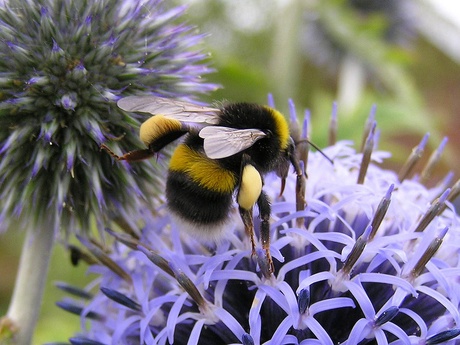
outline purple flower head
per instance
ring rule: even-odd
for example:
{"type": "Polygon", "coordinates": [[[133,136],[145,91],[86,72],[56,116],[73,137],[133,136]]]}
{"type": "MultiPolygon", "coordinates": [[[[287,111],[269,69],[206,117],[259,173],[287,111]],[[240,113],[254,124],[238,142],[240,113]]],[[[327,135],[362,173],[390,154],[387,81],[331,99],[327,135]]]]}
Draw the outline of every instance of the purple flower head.
{"type": "Polygon", "coordinates": [[[215,85],[203,81],[202,76],[212,71],[206,64],[207,57],[199,48],[202,37],[192,27],[180,22],[185,7],[172,7],[160,0],[135,1],[113,0],[90,1],[46,0],[30,1],[8,0],[0,7],[0,84],[2,91],[0,101],[0,197],[1,201],[0,232],[17,223],[18,216],[28,226],[32,227],[44,217],[52,219],[51,230],[57,230],[60,223],[65,231],[74,232],[76,228],[88,229],[93,214],[100,224],[118,214],[120,206],[136,212],[140,198],[132,197],[142,191],[144,200],[157,193],[151,186],[161,186],[161,180],[157,178],[159,166],[155,162],[139,164],[128,170],[118,165],[112,165],[110,157],[98,149],[103,142],[117,138],[124,138],[112,146],[117,150],[141,146],[137,128],[149,115],[128,115],[116,106],[116,101],[128,94],[152,94],[189,99],[214,89],[215,85]]]}
{"type": "MultiPolygon", "coordinates": [[[[459,344],[460,258],[460,219],[449,202],[459,194],[459,182],[451,186],[447,178],[431,189],[425,186],[412,166],[401,175],[394,171],[382,169],[381,164],[390,153],[375,150],[376,134],[374,119],[366,128],[363,149],[357,151],[349,141],[339,141],[323,150],[331,162],[318,152],[309,152],[307,164],[306,208],[296,211],[295,173],[289,175],[283,197],[279,197],[280,179],[274,174],[266,175],[264,189],[272,199],[271,233],[272,237],[271,251],[274,261],[274,273],[270,275],[262,249],[251,258],[251,246],[237,215],[225,240],[214,245],[202,243],[183,231],[171,220],[166,207],[144,212],[142,231],[136,236],[128,226],[125,233],[107,230],[115,239],[113,247],[106,251],[88,240],[83,240],[85,257],[97,257],[98,263],[90,265],[90,272],[99,275],[94,283],[82,290],[65,288],[74,298],[60,302],[61,307],[81,316],[82,324],[90,324],[69,341],[73,344],[360,344],[459,344]]],[[[304,144],[308,126],[304,125],[296,141],[304,144]]],[[[292,127],[299,126],[292,117],[292,127]]],[[[292,103],[290,112],[296,112],[292,103]]]]}

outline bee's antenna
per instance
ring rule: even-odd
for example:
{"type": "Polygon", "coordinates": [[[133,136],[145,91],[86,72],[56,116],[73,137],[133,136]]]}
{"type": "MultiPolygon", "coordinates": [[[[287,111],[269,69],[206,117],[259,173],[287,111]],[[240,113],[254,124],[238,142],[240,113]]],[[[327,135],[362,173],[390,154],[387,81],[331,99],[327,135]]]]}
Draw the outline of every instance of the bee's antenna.
{"type": "Polygon", "coordinates": [[[296,142],[297,143],[302,142],[306,142],[312,146],[323,156],[332,164],[333,164],[333,160],[326,155],[318,146],[309,140],[307,139],[303,139],[296,142]]]}

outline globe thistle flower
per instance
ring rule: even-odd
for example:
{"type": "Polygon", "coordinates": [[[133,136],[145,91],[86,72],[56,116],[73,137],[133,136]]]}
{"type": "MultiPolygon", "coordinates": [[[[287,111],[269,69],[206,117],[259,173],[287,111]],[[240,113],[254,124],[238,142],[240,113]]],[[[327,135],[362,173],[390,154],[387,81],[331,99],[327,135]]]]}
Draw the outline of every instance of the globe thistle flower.
{"type": "MultiPolygon", "coordinates": [[[[185,7],[168,8],[161,0],[134,1],[112,0],[93,1],[43,0],[3,0],[0,10],[0,203],[0,231],[15,228],[32,229],[23,252],[28,252],[34,265],[43,261],[39,257],[50,252],[55,233],[61,229],[67,236],[78,231],[87,231],[94,220],[100,227],[110,220],[120,221],[128,214],[136,214],[140,201],[151,202],[149,198],[157,192],[153,186],[162,186],[158,177],[159,167],[152,163],[139,164],[128,168],[111,164],[111,159],[98,148],[103,142],[123,136],[123,143],[132,147],[142,145],[137,137],[136,127],[144,120],[145,116],[128,115],[117,108],[116,101],[122,96],[133,94],[153,94],[179,98],[193,98],[196,94],[209,92],[216,86],[202,82],[201,76],[211,71],[204,62],[207,56],[197,48],[202,38],[194,28],[179,21],[185,7]]],[[[21,308],[11,307],[9,314],[15,321],[21,314],[30,314],[21,308]]],[[[27,286],[36,285],[26,273],[23,283],[27,286]]],[[[34,266],[31,270],[44,277],[43,270],[34,266]]],[[[113,149],[120,149],[121,142],[115,144],[113,149]]],[[[47,267],[47,258],[42,266],[47,267]]]]}
{"type": "Polygon", "coordinates": [[[200,76],[211,71],[203,62],[206,56],[195,48],[202,38],[195,34],[192,27],[176,22],[185,8],[166,9],[162,1],[132,2],[109,0],[77,4],[69,1],[42,1],[10,1],[0,10],[1,29],[1,111],[0,122],[1,164],[0,168],[2,209],[0,223],[4,230],[21,215],[27,223],[32,219],[40,221],[47,215],[55,226],[65,224],[63,230],[73,232],[77,225],[84,230],[89,227],[89,215],[96,214],[96,220],[104,219],[107,209],[136,208],[134,195],[144,197],[143,191],[150,186],[158,184],[152,167],[146,164],[132,166],[130,170],[116,166],[110,166],[110,159],[98,149],[105,140],[123,136],[123,142],[132,147],[141,145],[135,127],[147,117],[130,117],[116,106],[116,102],[122,95],[150,93],[179,98],[209,91],[216,86],[200,82],[200,76]]]}
{"type": "MultiPolygon", "coordinates": [[[[379,135],[372,116],[366,126],[362,149],[355,150],[349,141],[332,142],[324,151],[333,164],[317,152],[307,154],[308,120],[300,129],[296,122],[294,106],[291,102],[292,132],[299,143],[298,151],[307,164],[306,208],[296,211],[294,174],[287,180],[283,199],[279,197],[280,180],[274,175],[267,175],[264,189],[272,198],[272,253],[276,270],[271,274],[262,250],[252,258],[250,244],[236,213],[233,229],[225,240],[215,245],[199,243],[173,223],[165,207],[158,208],[154,213],[145,209],[143,216],[145,224],[139,237],[106,229],[116,240],[111,248],[103,249],[93,241],[82,238],[87,257],[94,256],[100,262],[90,266],[90,272],[98,276],[92,284],[81,290],[62,283],[58,286],[72,295],[57,304],[64,309],[80,315],[83,328],[81,333],[69,339],[72,344],[346,344],[459,344],[459,253],[460,220],[449,202],[459,194],[459,182],[449,189],[451,174],[431,189],[421,183],[422,175],[429,176],[443,148],[437,149],[420,175],[413,170],[427,142],[427,135],[413,152],[399,173],[378,166],[390,153],[375,150],[379,135]]],[[[331,125],[331,134],[337,128],[331,125]]]]}

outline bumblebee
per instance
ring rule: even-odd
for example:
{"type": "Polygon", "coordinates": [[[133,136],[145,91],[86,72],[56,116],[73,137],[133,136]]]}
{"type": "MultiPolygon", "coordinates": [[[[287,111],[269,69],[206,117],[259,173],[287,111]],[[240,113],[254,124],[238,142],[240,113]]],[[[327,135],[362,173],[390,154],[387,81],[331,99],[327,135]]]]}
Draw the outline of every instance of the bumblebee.
{"type": "Polygon", "coordinates": [[[256,249],[253,220],[253,207],[256,203],[259,209],[261,242],[265,253],[269,273],[273,272],[273,263],[270,251],[270,235],[269,222],[271,211],[269,199],[263,189],[263,176],[269,172],[276,171],[281,179],[281,196],[290,165],[292,165],[297,176],[296,190],[297,209],[303,209],[305,201],[302,194],[305,182],[301,166],[295,152],[295,144],[290,135],[288,123],[281,113],[267,106],[247,103],[231,103],[218,108],[200,106],[185,102],[152,96],[129,96],[118,101],[118,106],[125,111],[134,112],[144,112],[154,114],[140,126],[140,139],[148,148],[129,152],[121,156],[116,155],[105,144],[101,147],[118,160],[133,162],[150,158],[170,143],[181,137],[186,136],[173,153],[170,161],[166,186],[166,196],[169,210],[179,224],[199,237],[206,239],[218,239],[225,231],[233,205],[233,198],[235,194],[240,215],[246,232],[250,238],[253,256],[256,249]]]}

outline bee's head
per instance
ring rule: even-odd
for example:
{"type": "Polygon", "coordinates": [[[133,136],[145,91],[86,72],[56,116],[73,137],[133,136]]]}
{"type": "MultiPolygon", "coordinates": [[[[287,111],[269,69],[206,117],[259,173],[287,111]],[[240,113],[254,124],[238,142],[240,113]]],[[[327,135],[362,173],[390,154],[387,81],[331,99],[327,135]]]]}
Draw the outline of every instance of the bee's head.
{"type": "Polygon", "coordinates": [[[288,144],[286,148],[282,150],[280,155],[277,161],[277,165],[276,166],[275,171],[280,178],[284,179],[288,176],[289,170],[291,166],[293,157],[295,157],[295,147],[294,140],[290,137],[289,136],[288,144]]]}

